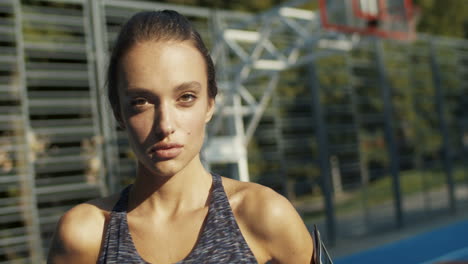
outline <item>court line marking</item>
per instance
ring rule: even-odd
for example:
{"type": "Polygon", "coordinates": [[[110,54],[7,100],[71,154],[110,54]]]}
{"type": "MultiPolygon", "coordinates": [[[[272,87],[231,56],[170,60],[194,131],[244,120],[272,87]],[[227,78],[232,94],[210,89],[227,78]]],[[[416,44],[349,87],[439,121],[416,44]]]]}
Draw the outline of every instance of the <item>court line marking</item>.
{"type": "Polygon", "coordinates": [[[455,258],[462,256],[468,256],[468,247],[466,247],[453,251],[452,251],[446,254],[431,260],[420,263],[421,264],[431,264],[436,262],[452,260],[455,258]]]}

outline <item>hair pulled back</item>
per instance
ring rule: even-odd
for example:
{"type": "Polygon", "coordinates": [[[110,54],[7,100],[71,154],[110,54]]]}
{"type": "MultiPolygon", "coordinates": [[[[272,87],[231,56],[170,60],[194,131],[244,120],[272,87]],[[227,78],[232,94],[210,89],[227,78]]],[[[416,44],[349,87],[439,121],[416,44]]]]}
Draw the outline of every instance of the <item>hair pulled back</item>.
{"type": "Polygon", "coordinates": [[[118,78],[121,60],[125,53],[136,44],[148,41],[191,41],[196,49],[200,52],[206,64],[208,96],[214,99],[217,93],[217,88],[214,65],[209,53],[200,35],[187,19],[182,15],[175,11],[171,10],[164,10],[160,11],[145,11],[137,13],[133,16],[122,26],[112,51],[107,72],[108,98],[115,116],[120,120],[120,106],[118,94],[118,78]]]}

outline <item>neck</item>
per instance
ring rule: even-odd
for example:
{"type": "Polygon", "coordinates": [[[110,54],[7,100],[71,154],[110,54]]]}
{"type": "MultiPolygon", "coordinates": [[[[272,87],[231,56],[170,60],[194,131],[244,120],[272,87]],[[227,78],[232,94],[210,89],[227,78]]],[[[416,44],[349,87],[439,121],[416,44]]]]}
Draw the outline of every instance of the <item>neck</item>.
{"type": "Polygon", "coordinates": [[[128,212],[134,211],[135,214],[147,213],[158,215],[174,215],[181,211],[194,210],[206,206],[208,197],[212,183],[212,176],[205,170],[197,156],[184,168],[176,174],[167,176],[161,176],[154,173],[149,170],[142,165],[138,163],[137,177],[129,195],[128,212]]]}

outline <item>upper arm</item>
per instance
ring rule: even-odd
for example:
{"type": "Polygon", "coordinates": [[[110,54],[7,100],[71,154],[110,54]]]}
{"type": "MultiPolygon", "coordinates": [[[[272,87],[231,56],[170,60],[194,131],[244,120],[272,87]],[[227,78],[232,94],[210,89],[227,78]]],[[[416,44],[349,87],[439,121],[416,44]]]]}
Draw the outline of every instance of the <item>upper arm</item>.
{"type": "Polygon", "coordinates": [[[254,216],[249,225],[257,238],[261,241],[262,246],[274,263],[310,263],[313,251],[313,244],[311,236],[303,221],[295,209],[287,199],[268,188],[263,187],[261,190],[257,190],[249,200],[250,208],[248,213],[254,216]]]}
{"type": "Polygon", "coordinates": [[[96,263],[99,253],[104,223],[104,216],[99,213],[97,209],[88,204],[80,204],[63,215],[57,225],[49,252],[47,263],[52,263],[57,264],[64,263],[68,264],[79,263],[96,263]]]}

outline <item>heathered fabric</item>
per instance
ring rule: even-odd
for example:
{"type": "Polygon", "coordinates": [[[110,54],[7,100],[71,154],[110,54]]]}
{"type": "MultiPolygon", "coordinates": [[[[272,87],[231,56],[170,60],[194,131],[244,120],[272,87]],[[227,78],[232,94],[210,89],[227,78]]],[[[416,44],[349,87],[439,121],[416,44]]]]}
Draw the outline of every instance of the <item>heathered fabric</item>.
{"type": "MultiPolygon", "coordinates": [[[[205,263],[209,264],[230,263],[258,263],[242,235],[235,219],[222,184],[221,176],[213,174],[213,182],[211,198],[207,217],[196,245],[189,255],[184,259],[176,263],[182,264],[205,263]]],[[[111,213],[102,251],[99,257],[98,263],[148,263],[138,253],[135,247],[129,232],[126,213],[127,208],[128,194],[130,186],[127,186],[122,192],[119,200],[114,207],[111,213]]]]}

